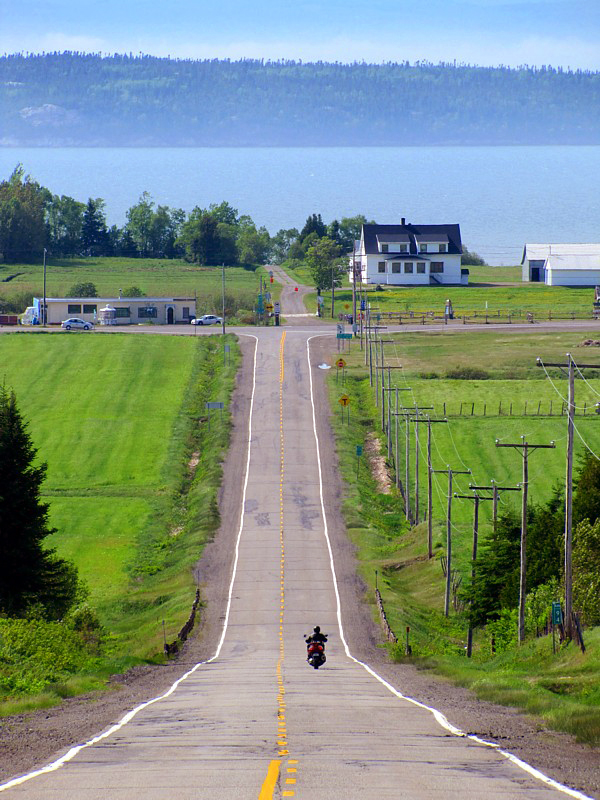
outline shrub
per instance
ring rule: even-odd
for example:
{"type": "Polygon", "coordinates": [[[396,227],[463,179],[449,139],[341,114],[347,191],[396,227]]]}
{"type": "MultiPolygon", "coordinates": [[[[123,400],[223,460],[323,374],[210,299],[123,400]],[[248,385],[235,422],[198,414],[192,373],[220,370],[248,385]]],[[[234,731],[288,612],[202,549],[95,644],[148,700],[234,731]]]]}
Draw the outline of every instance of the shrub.
{"type": "Polygon", "coordinates": [[[467,366],[458,366],[446,372],[446,378],[456,380],[486,380],[490,378],[489,372],[479,368],[467,366]]]}

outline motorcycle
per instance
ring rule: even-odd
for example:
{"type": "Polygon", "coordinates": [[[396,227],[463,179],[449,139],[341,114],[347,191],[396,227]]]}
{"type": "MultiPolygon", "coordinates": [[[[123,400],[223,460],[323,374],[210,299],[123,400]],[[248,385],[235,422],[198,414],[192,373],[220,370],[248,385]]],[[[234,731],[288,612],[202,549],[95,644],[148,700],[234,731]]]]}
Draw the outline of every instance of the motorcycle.
{"type": "Polygon", "coordinates": [[[307,663],[315,669],[317,669],[326,662],[326,658],[324,644],[320,642],[311,641],[307,643],[307,663]]]}

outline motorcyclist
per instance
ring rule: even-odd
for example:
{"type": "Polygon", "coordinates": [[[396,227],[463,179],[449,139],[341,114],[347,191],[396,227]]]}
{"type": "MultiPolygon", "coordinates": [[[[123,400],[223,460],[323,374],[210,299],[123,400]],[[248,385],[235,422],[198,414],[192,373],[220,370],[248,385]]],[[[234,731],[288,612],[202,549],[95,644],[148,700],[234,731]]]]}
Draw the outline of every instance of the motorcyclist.
{"type": "Polygon", "coordinates": [[[320,626],[315,626],[312,634],[306,637],[306,642],[308,646],[312,643],[318,643],[322,645],[327,642],[327,636],[321,632],[320,626]]]}

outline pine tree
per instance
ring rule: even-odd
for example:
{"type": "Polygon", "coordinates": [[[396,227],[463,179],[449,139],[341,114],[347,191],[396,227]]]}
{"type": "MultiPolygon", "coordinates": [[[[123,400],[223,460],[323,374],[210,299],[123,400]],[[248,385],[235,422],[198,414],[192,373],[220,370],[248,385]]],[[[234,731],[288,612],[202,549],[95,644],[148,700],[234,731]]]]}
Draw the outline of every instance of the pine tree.
{"type": "Polygon", "coordinates": [[[40,502],[40,491],[46,472],[46,464],[34,464],[37,454],[18,408],[14,392],[0,386],[0,613],[13,617],[26,615],[34,610],[47,618],[56,619],[62,617],[75,601],[79,588],[76,569],[72,564],[57,557],[54,550],[43,548],[44,539],[56,531],[48,523],[48,505],[40,502]]]}

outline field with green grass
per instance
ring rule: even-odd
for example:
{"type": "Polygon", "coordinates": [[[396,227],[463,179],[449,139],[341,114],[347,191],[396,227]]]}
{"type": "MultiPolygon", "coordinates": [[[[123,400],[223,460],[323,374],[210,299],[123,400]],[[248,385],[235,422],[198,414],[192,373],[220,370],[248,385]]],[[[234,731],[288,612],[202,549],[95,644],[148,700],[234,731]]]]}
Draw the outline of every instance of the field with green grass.
{"type": "Polygon", "coordinates": [[[35,335],[7,334],[0,337],[0,367],[6,385],[14,389],[39,458],[48,464],[47,478],[43,486],[43,500],[50,504],[50,522],[58,530],[46,543],[76,564],[90,591],[89,603],[98,613],[107,635],[107,644],[93,668],[99,674],[118,671],[140,660],[157,657],[162,651],[164,619],[167,639],[172,641],[190,613],[196,586],[193,567],[218,524],[216,497],[221,478],[220,456],[228,443],[229,415],[216,415],[208,431],[205,402],[217,400],[228,401],[239,359],[233,338],[231,364],[223,366],[222,337],[96,336],[68,336],[40,333],[35,335]]]}
{"type": "MultiPolygon", "coordinates": [[[[348,364],[344,383],[332,370],[330,391],[340,464],[347,483],[345,514],[350,535],[360,552],[361,575],[372,589],[377,579],[390,624],[402,641],[394,653],[403,656],[403,633],[409,625],[413,653],[423,666],[438,670],[488,698],[543,715],[553,727],[575,733],[581,740],[600,743],[600,696],[590,689],[590,677],[600,658],[600,638],[596,629],[585,636],[589,654],[585,658],[573,644],[553,657],[550,638],[529,641],[525,649],[491,656],[489,634],[476,631],[474,659],[464,658],[467,625],[464,614],[453,610],[448,619],[443,615],[445,580],[440,557],[446,553],[447,476],[435,474],[433,484],[434,559],[427,560],[427,523],[408,528],[401,500],[394,487],[394,446],[388,468],[391,490],[385,495],[374,477],[375,459],[369,436],[376,431],[384,461],[387,454],[381,419],[357,341],[344,358],[348,364]],[[343,424],[337,399],[344,392],[351,397],[350,424],[343,424]],[[367,445],[357,476],[356,444],[367,445]]],[[[600,352],[580,345],[588,333],[520,335],[450,332],[445,329],[415,334],[386,335],[385,364],[404,367],[391,372],[393,385],[409,390],[398,393],[402,405],[436,406],[426,412],[441,419],[445,402],[448,422],[432,425],[432,463],[435,470],[472,470],[472,475],[455,475],[453,491],[470,496],[469,483],[489,485],[491,478],[506,486],[515,486],[522,479],[522,459],[514,449],[495,447],[495,441],[518,442],[522,434],[531,442],[556,443],[556,449],[533,452],[530,458],[529,497],[532,503],[548,502],[555,486],[564,482],[566,417],[559,414],[567,393],[566,380],[558,370],[548,370],[549,378],[536,364],[537,355],[548,361],[565,361],[565,352],[571,352],[577,362],[600,364],[600,352]],[[483,375],[477,380],[450,378],[448,374],[465,374],[466,367],[483,375]],[[552,400],[553,416],[548,416],[552,400]]],[[[600,454],[600,417],[590,411],[600,399],[600,372],[587,372],[577,380],[576,457],[587,447],[600,454]]],[[[453,565],[466,582],[470,572],[473,502],[455,499],[452,506],[453,565]]],[[[419,448],[421,521],[426,507],[426,425],[421,423],[419,448]]],[[[480,503],[480,535],[482,542],[491,530],[491,503],[480,503]]],[[[411,422],[410,441],[411,502],[414,511],[415,437],[411,422]]],[[[399,472],[404,481],[405,422],[399,424],[399,472]]],[[[501,510],[510,504],[519,509],[520,492],[501,494],[501,510]]]]}
{"type": "MultiPolygon", "coordinates": [[[[65,297],[73,284],[90,282],[96,285],[100,297],[118,297],[120,289],[136,286],[147,296],[197,296],[197,314],[220,313],[222,293],[222,271],[220,267],[203,267],[191,264],[181,259],[89,258],[79,259],[50,260],[47,265],[47,297],[65,297]]],[[[22,312],[31,301],[32,296],[43,296],[43,265],[19,264],[0,264],[0,301],[18,299],[22,312]]],[[[236,267],[225,267],[225,293],[238,299],[236,308],[253,309],[261,275],[267,275],[262,267],[254,271],[236,267]]]]}

